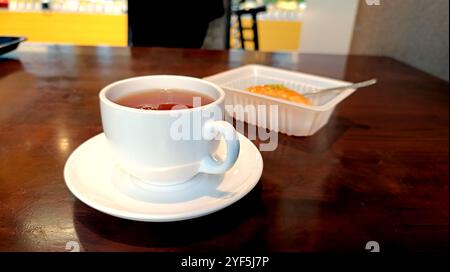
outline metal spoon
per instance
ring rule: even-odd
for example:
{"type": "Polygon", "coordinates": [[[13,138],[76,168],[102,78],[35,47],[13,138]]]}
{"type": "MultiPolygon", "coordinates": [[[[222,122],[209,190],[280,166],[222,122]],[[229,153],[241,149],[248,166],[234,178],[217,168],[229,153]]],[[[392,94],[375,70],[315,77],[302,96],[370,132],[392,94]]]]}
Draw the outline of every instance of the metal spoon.
{"type": "Polygon", "coordinates": [[[356,89],[373,85],[373,84],[377,83],[377,79],[372,79],[370,80],[369,80],[357,83],[347,85],[343,86],[335,87],[324,89],[319,90],[314,92],[307,93],[303,93],[304,96],[311,96],[324,93],[325,92],[336,91],[341,90],[352,89],[356,89]]]}

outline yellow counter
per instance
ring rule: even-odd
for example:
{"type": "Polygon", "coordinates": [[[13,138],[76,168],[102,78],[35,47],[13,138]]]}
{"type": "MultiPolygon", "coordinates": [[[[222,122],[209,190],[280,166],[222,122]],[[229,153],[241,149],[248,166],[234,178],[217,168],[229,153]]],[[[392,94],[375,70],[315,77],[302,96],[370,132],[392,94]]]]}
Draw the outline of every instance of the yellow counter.
{"type": "Polygon", "coordinates": [[[258,32],[260,47],[260,51],[298,51],[300,47],[301,22],[295,21],[279,21],[259,20],[258,23],[258,32]]]}
{"type": "MultiPolygon", "coordinates": [[[[127,14],[116,15],[58,12],[47,11],[27,12],[20,12],[0,10],[0,35],[25,36],[32,42],[39,42],[63,44],[86,45],[94,45],[127,46],[128,33],[127,20],[127,14]]],[[[295,21],[258,20],[258,28],[261,51],[298,51],[300,46],[300,40],[301,22],[295,21]]],[[[243,19],[243,25],[251,26],[251,20],[243,19]]],[[[245,36],[249,38],[249,33],[244,33],[245,36]]],[[[252,48],[252,44],[246,48],[252,48]]]]}
{"type": "MultiPolygon", "coordinates": [[[[264,20],[258,20],[258,31],[260,51],[272,52],[273,51],[298,51],[300,48],[300,41],[301,27],[302,25],[300,21],[264,20]]],[[[251,19],[243,18],[242,21],[243,27],[250,28],[252,24],[251,19]]],[[[251,30],[244,30],[244,37],[247,39],[251,39],[253,34],[251,30]]],[[[246,49],[253,49],[253,42],[246,42],[246,49]]],[[[234,39],[232,34],[230,44],[234,45],[234,39]]]]}
{"type": "Polygon", "coordinates": [[[60,43],[80,45],[96,45],[127,46],[127,14],[114,15],[98,14],[76,13],[70,13],[45,11],[39,12],[22,12],[0,11],[0,35],[26,36],[30,42],[60,43]]]}

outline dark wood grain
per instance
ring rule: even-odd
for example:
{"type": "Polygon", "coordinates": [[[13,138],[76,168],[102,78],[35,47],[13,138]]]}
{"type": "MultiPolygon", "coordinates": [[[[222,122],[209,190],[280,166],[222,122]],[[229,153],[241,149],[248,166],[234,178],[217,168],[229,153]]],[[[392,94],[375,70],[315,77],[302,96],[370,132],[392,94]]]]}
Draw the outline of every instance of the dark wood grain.
{"type": "Polygon", "coordinates": [[[0,251],[64,251],[67,241],[78,241],[83,251],[213,251],[236,250],[265,251],[363,251],[367,240],[379,241],[382,251],[433,251],[448,250],[449,196],[448,182],[449,122],[448,83],[386,57],[278,54],[150,48],[126,48],[51,46],[22,46],[19,51],[0,58],[0,251]],[[116,80],[138,75],[159,74],[173,74],[203,77],[248,63],[256,63],[354,81],[377,77],[380,84],[357,92],[338,106],[328,125],[311,137],[290,137],[280,133],[278,149],[273,152],[263,152],[264,171],[258,186],[245,198],[228,208],[206,217],[177,223],[142,223],[119,219],[100,213],[77,200],[64,185],[63,166],[70,153],[83,142],[101,131],[97,94],[102,87],[116,80]]]}

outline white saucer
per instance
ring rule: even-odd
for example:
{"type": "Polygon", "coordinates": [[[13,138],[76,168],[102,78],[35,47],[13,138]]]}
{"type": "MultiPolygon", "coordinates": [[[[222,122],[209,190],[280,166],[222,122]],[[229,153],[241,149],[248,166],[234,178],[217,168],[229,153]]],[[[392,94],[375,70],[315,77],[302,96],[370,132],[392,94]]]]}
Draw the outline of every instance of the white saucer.
{"type": "MultiPolygon", "coordinates": [[[[146,185],[121,170],[112,159],[105,135],[102,133],[88,140],[78,147],[70,156],[65,165],[64,176],[66,184],[72,193],[80,200],[89,206],[102,212],[118,217],[132,220],[154,222],[163,222],[183,220],[199,217],[215,212],[232,204],[250,192],[260,179],[263,168],[263,161],[259,151],[250,140],[240,134],[240,153],[237,162],[227,173],[219,175],[199,174],[190,180],[179,185],[169,186],[156,186],[146,185]]],[[[217,152],[217,156],[222,157],[225,152],[225,145],[222,141],[217,152]]]]}

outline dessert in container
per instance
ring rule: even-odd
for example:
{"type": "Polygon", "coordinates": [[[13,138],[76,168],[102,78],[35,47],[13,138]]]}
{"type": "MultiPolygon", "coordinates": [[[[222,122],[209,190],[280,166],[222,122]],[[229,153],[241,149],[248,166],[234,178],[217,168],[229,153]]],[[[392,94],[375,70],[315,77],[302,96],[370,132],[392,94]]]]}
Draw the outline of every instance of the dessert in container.
{"type": "Polygon", "coordinates": [[[220,73],[204,78],[204,79],[214,83],[223,88],[226,94],[225,99],[225,105],[233,105],[233,107],[226,107],[226,112],[237,120],[294,136],[309,136],[314,134],[321,128],[326,125],[336,106],[355,91],[355,89],[347,89],[337,92],[327,92],[309,97],[312,103],[309,105],[288,101],[281,98],[277,98],[246,91],[246,88],[257,85],[270,84],[280,84],[301,94],[314,92],[321,89],[346,85],[351,83],[343,81],[319,76],[259,65],[247,65],[220,73]],[[278,108],[278,114],[275,114],[269,110],[272,104],[272,108],[278,108]],[[237,105],[241,105],[245,111],[235,111],[237,105]],[[257,107],[261,104],[260,108],[265,108],[265,112],[258,113],[257,107]],[[248,105],[253,105],[256,110],[249,110],[248,105]]]}

